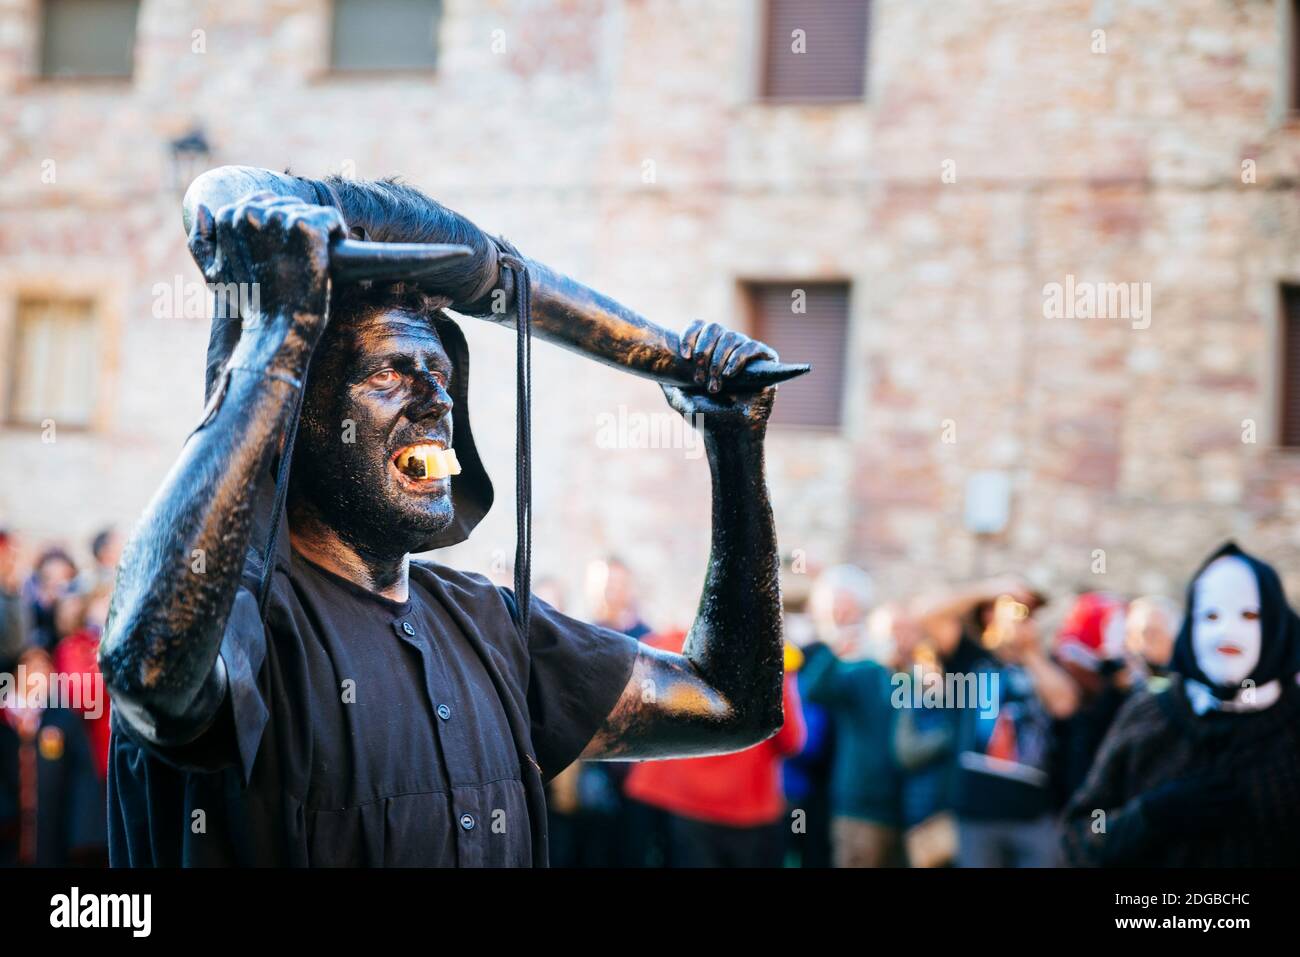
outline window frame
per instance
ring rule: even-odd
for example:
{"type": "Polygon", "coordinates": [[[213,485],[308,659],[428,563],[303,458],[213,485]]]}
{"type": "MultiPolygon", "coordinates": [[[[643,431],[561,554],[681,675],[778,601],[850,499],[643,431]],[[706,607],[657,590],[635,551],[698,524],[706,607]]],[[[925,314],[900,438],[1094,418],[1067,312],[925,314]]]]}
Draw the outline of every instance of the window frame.
{"type": "MultiPolygon", "coordinates": [[[[825,275],[746,275],[736,278],[736,292],[748,334],[761,341],[765,332],[759,293],[762,287],[778,287],[843,286],[845,293],[845,318],[841,352],[843,362],[834,423],[807,423],[771,421],[769,427],[794,434],[833,436],[845,436],[849,422],[850,406],[849,402],[851,365],[850,360],[854,331],[855,282],[850,276],[836,273],[825,275]]],[[[800,356],[782,354],[783,361],[794,362],[804,361],[800,356]]]]}
{"type": "Polygon", "coordinates": [[[338,0],[325,0],[325,19],[323,32],[324,48],[322,52],[323,68],[320,75],[325,81],[372,80],[415,78],[428,78],[441,75],[443,68],[443,39],[447,8],[447,0],[437,0],[439,7],[434,63],[427,66],[403,66],[388,68],[374,66],[354,68],[340,67],[335,63],[335,44],[338,0]]]}
{"type": "Polygon", "coordinates": [[[759,7],[755,17],[756,27],[753,42],[753,99],[759,104],[766,106],[800,106],[805,107],[866,105],[869,101],[872,34],[874,7],[873,0],[861,0],[867,4],[861,81],[862,87],[860,94],[818,95],[775,95],[768,93],[771,72],[768,57],[773,25],[773,0],[755,0],[759,7]]]}
{"type": "Polygon", "coordinates": [[[67,424],[55,421],[59,432],[80,435],[110,433],[115,411],[112,397],[116,394],[120,365],[121,304],[126,291],[122,281],[126,270],[115,272],[101,261],[91,262],[72,260],[66,263],[67,271],[47,272],[25,270],[20,276],[0,271],[0,353],[12,357],[0,363],[0,434],[29,434],[41,431],[41,423],[15,421],[12,417],[14,379],[12,372],[17,357],[14,351],[17,344],[20,305],[24,300],[45,299],[90,302],[92,320],[96,326],[96,375],[92,396],[92,408],[85,424],[67,424]]]}
{"type": "MultiPolygon", "coordinates": [[[[1300,340],[1300,280],[1281,280],[1277,286],[1278,323],[1275,337],[1276,355],[1274,372],[1276,385],[1273,407],[1276,418],[1276,424],[1273,430],[1273,444],[1280,452],[1293,454],[1300,453],[1300,411],[1294,423],[1288,421],[1289,395],[1287,385],[1295,379],[1300,379],[1300,368],[1296,368],[1294,377],[1289,374],[1288,357],[1293,346],[1300,352],[1300,341],[1292,343],[1292,339],[1300,340]],[[1295,443],[1287,443],[1289,425],[1294,432],[1295,443]],[[1295,302],[1295,313],[1291,312],[1288,307],[1289,300],[1295,302]]],[[[1296,390],[1300,393],[1300,381],[1296,390]]],[[[1300,356],[1296,364],[1300,365],[1300,356]]]]}
{"type": "Polygon", "coordinates": [[[146,7],[145,0],[135,0],[135,16],[131,32],[131,49],[128,72],[120,74],[53,73],[46,71],[47,8],[52,0],[36,0],[32,5],[29,82],[37,86],[63,87],[70,86],[101,86],[107,88],[129,88],[134,85],[138,69],[136,53],[140,31],[140,15],[146,7]]]}

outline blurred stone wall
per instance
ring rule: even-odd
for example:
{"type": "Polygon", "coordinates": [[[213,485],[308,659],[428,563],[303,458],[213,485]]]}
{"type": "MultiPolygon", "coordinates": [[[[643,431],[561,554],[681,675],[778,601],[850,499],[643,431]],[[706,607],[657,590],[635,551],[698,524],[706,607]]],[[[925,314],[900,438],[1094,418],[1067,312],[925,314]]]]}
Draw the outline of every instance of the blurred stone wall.
{"type": "MultiPolygon", "coordinates": [[[[1049,589],[1177,590],[1204,551],[1230,534],[1289,569],[1300,569],[1300,459],[1274,448],[1279,282],[1300,280],[1300,134],[1285,113],[1287,5],[1273,0],[880,0],[874,2],[866,99],[858,104],[770,105],[755,98],[760,4],[753,0],[447,0],[437,73],[348,77],[329,74],[327,0],[143,0],[130,82],[34,81],[38,3],[0,0],[0,348],[7,357],[17,296],[90,290],[100,307],[102,370],[97,428],[42,443],[39,431],[0,428],[0,522],[77,543],[108,519],[130,524],[158,485],[201,410],[204,319],[154,316],[157,284],[200,281],[184,246],[170,141],[198,126],[212,145],[211,161],[370,177],[398,174],[539,258],[676,329],[697,317],[744,326],[740,281],[850,279],[853,284],[844,425],[837,433],[773,430],[767,459],[783,551],[803,570],[847,559],[864,564],[891,594],[987,571],[1024,570],[1049,589]],[[1150,283],[1151,320],[1044,318],[1044,285],[1077,281],[1150,283]],[[1003,471],[1012,483],[1010,526],[982,542],[963,526],[965,483],[981,470],[1003,471]],[[1243,419],[1255,422],[1258,442],[1243,442],[1243,419]]],[[[642,575],[648,616],[657,625],[688,622],[704,575],[709,515],[707,465],[682,449],[603,448],[602,416],[667,411],[657,387],[541,344],[534,351],[535,574],[563,579],[576,612],[585,563],[613,551],[642,575]]],[[[498,506],[473,539],[439,559],[502,575],[513,546],[513,338],[502,330],[466,321],[475,360],[472,395],[477,436],[498,487],[498,506]]]]}

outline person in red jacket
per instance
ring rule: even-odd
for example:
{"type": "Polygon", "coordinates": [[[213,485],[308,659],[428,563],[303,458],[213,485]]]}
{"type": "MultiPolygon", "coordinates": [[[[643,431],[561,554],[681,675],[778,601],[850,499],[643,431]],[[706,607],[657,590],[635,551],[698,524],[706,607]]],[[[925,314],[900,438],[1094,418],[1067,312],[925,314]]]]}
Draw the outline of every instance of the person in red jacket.
{"type": "MultiPolygon", "coordinates": [[[[806,734],[801,707],[787,648],[787,668],[783,688],[785,723],[776,735],[744,751],[708,757],[638,763],[627,779],[625,790],[628,796],[669,813],[673,865],[683,867],[780,867],[785,843],[784,800],[781,783],[781,761],[801,751],[806,734]]],[[[645,643],[667,651],[681,652],[685,638],[683,630],[641,639],[645,643]]]]}
{"type": "Polygon", "coordinates": [[[100,585],[88,594],[67,596],[60,601],[58,615],[62,637],[53,651],[53,672],[65,676],[75,690],[75,708],[82,714],[96,770],[101,781],[106,781],[110,748],[110,705],[97,660],[97,656],[111,596],[111,586],[100,585]]]}

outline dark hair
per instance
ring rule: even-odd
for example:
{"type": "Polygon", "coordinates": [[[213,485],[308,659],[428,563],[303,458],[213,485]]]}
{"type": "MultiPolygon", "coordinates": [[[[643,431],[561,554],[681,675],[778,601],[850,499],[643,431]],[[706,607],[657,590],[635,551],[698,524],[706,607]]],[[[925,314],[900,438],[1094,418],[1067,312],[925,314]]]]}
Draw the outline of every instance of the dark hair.
{"type": "MultiPolygon", "coordinates": [[[[466,244],[475,250],[475,254],[457,262],[450,279],[439,286],[471,297],[483,284],[482,269],[491,256],[484,234],[467,220],[441,205],[418,189],[393,177],[372,181],[362,181],[333,176],[320,181],[342,214],[353,237],[374,242],[428,242],[466,244]]],[[[428,317],[452,303],[455,292],[444,295],[431,295],[413,283],[379,284],[364,282],[335,286],[330,304],[335,319],[356,319],[374,311],[397,308],[428,317]]]]}
{"type": "Polygon", "coordinates": [[[63,549],[59,547],[51,547],[43,551],[39,556],[34,564],[34,569],[38,574],[49,563],[55,561],[62,561],[68,564],[75,572],[77,568],[76,564],[68,553],[63,549]]]}
{"type": "Polygon", "coordinates": [[[444,243],[465,245],[473,249],[473,254],[449,264],[440,276],[439,289],[448,296],[443,306],[453,301],[467,303],[475,296],[482,298],[488,281],[495,282],[495,248],[485,233],[464,217],[446,208],[418,189],[393,177],[371,181],[352,180],[333,176],[320,181],[340,211],[353,237],[375,242],[444,243]]]}
{"type": "Polygon", "coordinates": [[[115,529],[112,525],[97,532],[92,539],[91,544],[91,553],[97,559],[99,559],[101,552],[115,533],[115,529]]]}

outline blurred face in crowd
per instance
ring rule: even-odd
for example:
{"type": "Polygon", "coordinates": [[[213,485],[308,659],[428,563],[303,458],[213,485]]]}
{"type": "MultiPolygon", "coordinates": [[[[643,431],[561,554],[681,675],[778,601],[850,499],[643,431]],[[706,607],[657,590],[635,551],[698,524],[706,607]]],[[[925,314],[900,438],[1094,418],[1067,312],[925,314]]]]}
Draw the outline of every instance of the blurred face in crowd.
{"type": "Polygon", "coordinates": [[[590,562],[587,572],[587,599],[594,610],[593,616],[598,622],[615,628],[629,625],[636,616],[637,598],[635,580],[629,569],[618,560],[590,562]]]}
{"type": "Polygon", "coordinates": [[[1192,649],[1199,667],[1212,684],[1223,686],[1240,685],[1259,663],[1262,642],[1260,593],[1254,573],[1246,562],[1236,556],[1226,556],[1213,561],[1198,578],[1193,591],[1192,649]]]}
{"type": "Polygon", "coordinates": [[[107,620],[111,599],[111,590],[105,588],[98,590],[87,598],[84,615],[83,626],[94,628],[102,632],[107,620]]]}
{"type": "Polygon", "coordinates": [[[48,605],[52,604],[66,593],[76,575],[76,570],[70,561],[63,557],[55,555],[47,557],[36,570],[37,591],[42,601],[48,605]]]}
{"type": "Polygon", "coordinates": [[[898,602],[889,602],[874,610],[867,619],[865,656],[891,667],[900,667],[912,658],[921,639],[921,632],[918,622],[913,618],[904,605],[898,602]]]}
{"type": "Polygon", "coordinates": [[[621,612],[630,609],[635,600],[635,590],[631,575],[628,569],[620,563],[612,562],[607,564],[603,594],[604,606],[612,612],[621,612]]]}
{"type": "Polygon", "coordinates": [[[835,592],[832,601],[832,621],[837,628],[847,629],[856,627],[865,619],[867,610],[859,600],[857,595],[846,589],[840,589],[835,592]]]}
{"type": "Polygon", "coordinates": [[[868,609],[856,593],[849,589],[840,588],[834,590],[830,596],[828,620],[823,620],[823,630],[828,632],[822,637],[838,655],[845,656],[855,656],[870,653],[868,643],[864,638],[868,609]]]}
{"type": "Polygon", "coordinates": [[[84,625],[86,604],[83,596],[72,594],[59,599],[56,606],[55,615],[55,624],[59,637],[65,637],[81,630],[84,625]]]}
{"type": "Polygon", "coordinates": [[[813,587],[809,604],[811,614],[818,638],[839,655],[856,655],[864,652],[864,631],[874,592],[871,580],[864,572],[854,566],[843,565],[833,567],[823,572],[813,587]]]}
{"type": "Polygon", "coordinates": [[[1175,639],[1173,623],[1167,610],[1154,602],[1138,599],[1130,605],[1126,621],[1126,645],[1128,650],[1150,664],[1159,667],[1167,666],[1172,658],[1175,639]]]}
{"type": "Polygon", "coordinates": [[[38,647],[28,647],[18,660],[26,682],[22,689],[22,700],[25,702],[34,700],[39,701],[47,685],[48,680],[53,670],[52,658],[48,652],[38,647]]]}
{"type": "Polygon", "coordinates": [[[1038,624],[1030,610],[1023,604],[1013,600],[993,604],[981,618],[985,625],[984,642],[998,659],[1011,663],[1020,663],[1041,649],[1041,635],[1038,624]]]}
{"type": "Polygon", "coordinates": [[[104,568],[115,568],[120,562],[123,545],[123,537],[115,530],[110,530],[99,545],[95,557],[97,562],[104,568]]]}

